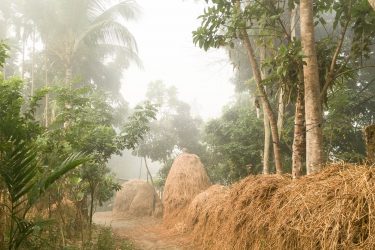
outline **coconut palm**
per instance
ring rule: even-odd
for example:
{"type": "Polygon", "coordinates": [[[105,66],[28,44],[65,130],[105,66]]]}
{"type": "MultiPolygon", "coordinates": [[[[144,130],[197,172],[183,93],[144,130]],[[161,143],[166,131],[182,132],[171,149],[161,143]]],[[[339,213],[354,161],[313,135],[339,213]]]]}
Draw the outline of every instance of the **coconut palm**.
{"type": "Polygon", "coordinates": [[[71,86],[74,79],[79,78],[83,84],[91,83],[108,90],[118,91],[123,70],[131,62],[141,63],[137,55],[137,46],[134,38],[124,24],[128,20],[134,19],[138,12],[137,6],[133,0],[83,0],[79,1],[73,0],[62,1],[58,0],[43,1],[37,0],[20,1],[19,10],[28,19],[34,22],[45,46],[49,61],[53,68],[54,73],[64,80],[66,84],[71,86]]]}

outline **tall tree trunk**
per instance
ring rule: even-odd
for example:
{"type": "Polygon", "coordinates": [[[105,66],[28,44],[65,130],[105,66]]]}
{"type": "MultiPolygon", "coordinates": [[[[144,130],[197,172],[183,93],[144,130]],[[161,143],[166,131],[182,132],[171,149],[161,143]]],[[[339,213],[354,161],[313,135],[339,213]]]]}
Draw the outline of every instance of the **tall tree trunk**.
{"type": "Polygon", "coordinates": [[[69,64],[66,68],[65,75],[65,84],[67,87],[68,85],[71,90],[72,88],[72,69],[70,65],[69,64]]]}
{"type": "Polygon", "coordinates": [[[147,171],[147,180],[149,175],[151,183],[155,190],[155,187],[154,182],[150,171],[151,170],[149,170],[147,162],[146,157],[144,157],[145,166],[147,171]]]}
{"type": "Polygon", "coordinates": [[[284,113],[285,109],[283,97],[284,95],[283,87],[282,89],[281,87],[278,99],[278,109],[277,124],[279,140],[281,141],[282,132],[284,120],[284,113]]]}
{"type": "Polygon", "coordinates": [[[294,132],[293,144],[292,149],[292,176],[294,179],[300,177],[302,174],[302,169],[303,159],[305,148],[305,128],[304,121],[305,114],[304,110],[303,85],[297,86],[297,98],[295,106],[294,132]]]}
{"type": "MultiPolygon", "coordinates": [[[[264,102],[262,102],[263,115],[264,129],[264,140],[263,161],[263,174],[269,174],[270,172],[270,150],[271,138],[270,123],[266,112],[266,108],[264,104],[264,102]]],[[[260,57],[261,63],[266,57],[266,48],[267,47],[263,46],[260,50],[260,57]]],[[[263,80],[266,76],[267,72],[266,70],[261,70],[261,76],[263,80]]]]}
{"type": "Polygon", "coordinates": [[[26,44],[25,31],[25,27],[23,28],[22,41],[22,57],[21,74],[21,79],[24,80],[25,66],[25,50],[26,44]]]}
{"type": "Polygon", "coordinates": [[[305,59],[306,65],[303,66],[304,72],[305,107],[306,127],[306,162],[307,174],[319,171],[323,162],[323,149],[322,126],[322,107],[320,97],[320,88],[318,66],[315,45],[313,14],[313,9],[312,0],[300,0],[300,7],[301,31],[301,37],[303,49],[303,52],[306,57],[305,59]]]}
{"type": "MultiPolygon", "coordinates": [[[[264,141],[263,160],[263,174],[269,174],[270,172],[269,162],[270,160],[270,152],[271,136],[270,125],[269,120],[267,115],[264,111],[263,117],[264,123],[264,141]]],[[[265,109],[264,104],[263,106],[263,110],[266,110],[265,109]]]]}
{"type": "Polygon", "coordinates": [[[257,86],[262,104],[270,122],[271,133],[273,142],[274,157],[276,170],[277,174],[282,174],[282,165],[280,145],[277,127],[276,119],[264,88],[262,84],[262,80],[260,70],[258,64],[256,60],[254,51],[252,46],[246,29],[242,28],[241,31],[241,37],[247,52],[249,62],[251,66],[252,70],[257,86]]]}
{"type": "MultiPolygon", "coordinates": [[[[292,150],[292,176],[294,179],[300,177],[302,174],[302,169],[305,150],[306,150],[305,145],[306,145],[305,138],[305,116],[304,95],[303,74],[303,70],[302,65],[298,71],[297,96],[295,107],[294,130],[292,150]]],[[[297,20],[297,6],[294,6],[290,14],[290,22],[291,40],[294,40],[296,36],[297,20]]]]}
{"type": "Polygon", "coordinates": [[[32,52],[31,73],[31,91],[30,93],[32,97],[34,95],[35,79],[35,65],[34,67],[35,61],[35,42],[36,44],[35,37],[35,27],[33,27],[32,42],[32,52]]]}
{"type": "Polygon", "coordinates": [[[92,183],[91,185],[90,183],[90,202],[89,219],[89,240],[91,240],[92,234],[93,215],[94,211],[94,201],[96,188],[96,184],[92,183]]]}
{"type": "MultiPolygon", "coordinates": [[[[45,70],[45,86],[47,89],[49,85],[48,80],[48,66],[47,49],[47,44],[45,47],[45,52],[44,56],[45,56],[44,60],[45,70]]],[[[47,93],[45,99],[45,109],[44,111],[45,125],[46,129],[48,126],[48,117],[49,99],[49,93],[47,93]]]]}

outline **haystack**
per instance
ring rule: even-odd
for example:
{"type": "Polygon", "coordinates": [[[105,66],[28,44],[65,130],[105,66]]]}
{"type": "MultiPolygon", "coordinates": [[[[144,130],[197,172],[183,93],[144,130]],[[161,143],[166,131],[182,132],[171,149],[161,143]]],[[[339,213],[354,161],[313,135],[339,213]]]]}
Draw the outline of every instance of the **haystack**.
{"type": "Polygon", "coordinates": [[[138,217],[151,216],[160,217],[162,214],[162,206],[161,201],[156,193],[154,189],[150,184],[145,181],[141,180],[131,180],[122,184],[121,190],[116,193],[113,210],[113,215],[119,217],[125,217],[129,216],[138,217]]]}
{"type": "Polygon", "coordinates": [[[227,192],[211,192],[212,197],[206,197],[199,210],[200,212],[194,216],[187,216],[187,224],[192,226],[190,230],[195,242],[203,249],[375,249],[375,195],[375,169],[367,166],[354,166],[346,164],[329,166],[319,173],[292,181],[289,176],[251,176],[231,186],[227,192]]]}
{"type": "Polygon", "coordinates": [[[191,154],[183,153],[176,158],[171,168],[166,180],[163,197],[164,215],[163,219],[166,226],[172,226],[180,220],[181,222],[184,217],[185,211],[195,196],[210,186],[210,182],[205,169],[198,156],[191,154]]]}
{"type": "MultiPolygon", "coordinates": [[[[220,208],[223,203],[225,203],[228,198],[229,192],[229,188],[225,186],[219,185],[213,185],[207,189],[196,196],[190,204],[188,208],[184,223],[185,229],[184,231],[193,231],[194,234],[201,235],[199,231],[205,229],[206,218],[209,216],[212,220],[219,224],[221,223],[225,223],[225,218],[226,218],[220,209],[214,209],[216,208],[220,208]]],[[[200,239],[204,241],[210,240],[215,238],[215,232],[211,231],[204,234],[204,239],[200,239]]]]}

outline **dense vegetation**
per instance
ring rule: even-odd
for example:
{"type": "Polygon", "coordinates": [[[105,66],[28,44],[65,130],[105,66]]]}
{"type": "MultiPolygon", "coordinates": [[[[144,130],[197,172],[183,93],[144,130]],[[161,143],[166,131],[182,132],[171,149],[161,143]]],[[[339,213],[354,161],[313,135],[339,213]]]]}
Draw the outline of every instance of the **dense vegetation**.
{"type": "Polygon", "coordinates": [[[94,237],[109,239],[102,249],[116,248],[111,232],[105,229],[96,231],[92,219],[95,207],[110,199],[120,187],[107,165],[108,159],[126,149],[133,150],[135,155],[160,162],[162,166],[156,184],[162,187],[175,156],[183,150],[200,156],[213,183],[230,184],[250,174],[291,173],[293,178],[319,171],[327,161],[364,162],[366,155],[362,129],[374,123],[375,107],[375,11],[367,0],[312,1],[306,0],[269,0],[253,1],[205,0],[207,6],[199,18],[202,23],[193,33],[193,42],[203,49],[224,48],[234,68],[233,83],[237,89],[233,101],[225,105],[221,116],[206,122],[192,112],[189,104],[179,99],[178,90],[159,81],[151,82],[144,102],[131,110],[119,92],[123,71],[132,63],[141,65],[135,40],[125,25],[125,21],[136,17],[138,10],[134,1],[69,0],[65,1],[56,0],[44,1],[36,0],[20,1],[3,0],[0,9],[0,38],[5,40],[0,43],[0,179],[0,249],[56,249],[66,247],[101,248],[94,237]]]}

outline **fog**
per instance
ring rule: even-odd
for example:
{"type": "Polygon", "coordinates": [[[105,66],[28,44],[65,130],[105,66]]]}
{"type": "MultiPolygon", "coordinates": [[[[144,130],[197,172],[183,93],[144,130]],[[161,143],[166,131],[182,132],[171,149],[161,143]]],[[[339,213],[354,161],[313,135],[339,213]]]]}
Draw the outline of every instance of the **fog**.
{"type": "Polygon", "coordinates": [[[216,117],[220,114],[222,106],[230,99],[234,92],[233,86],[230,82],[233,73],[232,67],[228,62],[228,57],[224,50],[213,49],[207,52],[195,46],[192,41],[192,31],[197,28],[200,22],[197,17],[203,13],[204,7],[204,2],[169,0],[158,1],[150,0],[138,0],[142,14],[138,20],[127,25],[137,40],[139,51],[139,55],[144,65],[143,70],[133,65],[125,73],[121,93],[132,106],[143,99],[148,83],[155,80],[161,80],[167,85],[174,85],[178,88],[179,97],[190,104],[194,113],[198,113],[205,119],[216,117]]]}

